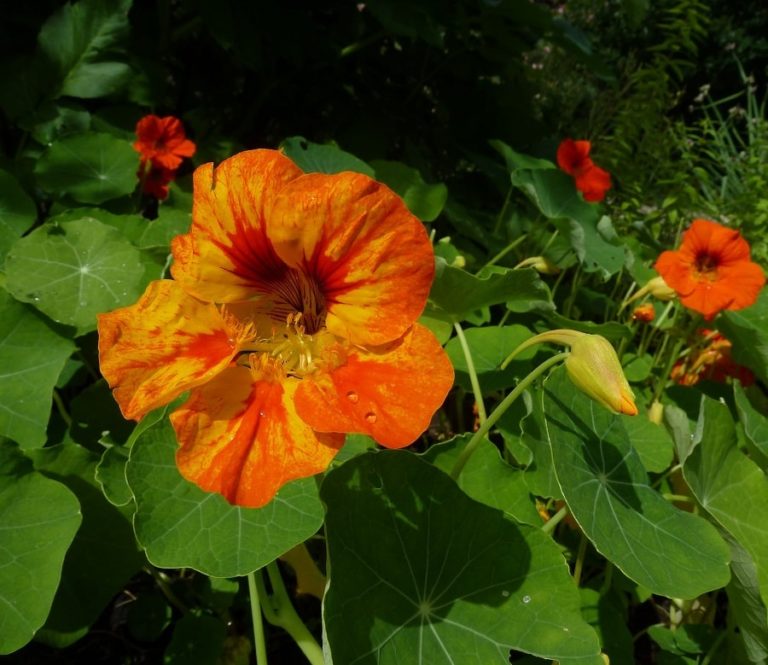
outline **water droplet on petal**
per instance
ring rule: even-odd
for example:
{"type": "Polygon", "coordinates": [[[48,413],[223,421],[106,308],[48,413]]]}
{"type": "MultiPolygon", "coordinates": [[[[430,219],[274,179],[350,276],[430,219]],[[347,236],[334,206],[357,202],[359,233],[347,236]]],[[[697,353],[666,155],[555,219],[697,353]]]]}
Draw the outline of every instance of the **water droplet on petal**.
{"type": "Polygon", "coordinates": [[[526,595],[522,598],[522,602],[525,604],[526,604],[530,603],[531,599],[532,598],[528,595],[526,595]]]}
{"type": "Polygon", "coordinates": [[[372,424],[376,422],[377,418],[377,415],[373,412],[370,412],[366,413],[365,418],[367,422],[372,424]]]}
{"type": "Polygon", "coordinates": [[[346,396],[353,404],[358,402],[359,398],[358,394],[354,391],[350,391],[346,393],[346,396]]]}
{"type": "Polygon", "coordinates": [[[259,414],[261,418],[265,417],[265,412],[263,411],[259,411],[259,414]]]}

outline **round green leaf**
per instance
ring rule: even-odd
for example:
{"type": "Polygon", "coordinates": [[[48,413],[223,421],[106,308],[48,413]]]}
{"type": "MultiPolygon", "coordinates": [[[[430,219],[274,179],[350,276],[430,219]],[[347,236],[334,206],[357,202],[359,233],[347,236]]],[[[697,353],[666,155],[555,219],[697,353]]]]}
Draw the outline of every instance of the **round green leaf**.
{"type": "Polygon", "coordinates": [[[314,172],[332,174],[347,171],[359,172],[374,178],[374,170],[366,163],[350,153],[344,151],[334,144],[319,144],[311,142],[300,136],[286,138],[281,144],[280,149],[300,168],[306,172],[314,172]]]}
{"type": "Polygon", "coordinates": [[[429,184],[425,183],[419,171],[400,162],[379,160],[370,163],[375,170],[376,179],[386,184],[402,198],[411,212],[421,220],[427,222],[433,221],[438,217],[446,203],[448,192],[444,184],[429,184]]]}
{"type": "Polygon", "coordinates": [[[0,654],[9,654],[25,645],[46,620],[60,579],[63,560],[81,522],[80,509],[77,499],[64,485],[33,471],[31,465],[14,447],[7,443],[0,446],[0,522],[2,526],[2,545],[0,549],[0,654]]]}
{"type": "Polygon", "coordinates": [[[68,194],[77,201],[96,204],[132,193],[136,186],[139,156],[130,143],[107,134],[87,133],[66,138],[54,143],[37,164],[35,170],[42,188],[54,194],[68,194]]]}
{"type": "Polygon", "coordinates": [[[15,244],[8,256],[6,264],[8,290],[18,299],[32,304],[56,321],[77,327],[78,335],[96,328],[96,314],[135,302],[145,285],[144,273],[145,269],[139,251],[117,231],[90,217],[61,224],[45,224],[15,244]]]}
{"type": "Polygon", "coordinates": [[[327,508],[326,530],[332,579],[324,600],[324,624],[334,662],[386,665],[414,665],[418,663],[460,663],[464,665],[508,664],[510,648],[565,662],[569,658],[585,658],[588,663],[601,663],[596,633],[581,619],[579,595],[555,544],[539,530],[513,524],[502,512],[468,498],[445,473],[405,451],[384,451],[357,456],[328,474],[320,491],[327,508]]]}
{"type": "Polygon", "coordinates": [[[5,290],[0,290],[0,435],[14,439],[24,447],[42,446],[46,440],[46,430],[52,403],[52,392],[62,369],[75,347],[72,341],[61,336],[53,329],[50,323],[35,310],[16,301],[5,290]]]}
{"type": "Polygon", "coordinates": [[[304,479],[287,484],[270,503],[262,508],[254,509],[232,506],[220,495],[205,492],[182,477],[175,464],[176,438],[170,423],[166,419],[145,430],[133,444],[125,474],[136,503],[134,526],[137,538],[153,565],[168,568],[191,568],[216,577],[241,576],[262,567],[315,533],[323,522],[323,510],[318,498],[314,479],[304,479]]]}
{"type": "Polygon", "coordinates": [[[712,525],[698,516],[678,510],[649,485],[646,472],[630,441],[620,416],[613,414],[574,388],[563,368],[557,368],[544,386],[543,399],[547,433],[558,481],[573,516],[598,550],[634,581],[661,595],[678,598],[692,598],[725,585],[729,578],[729,548],[712,525]]]}
{"type": "Polygon", "coordinates": [[[34,202],[26,193],[10,173],[0,170],[0,259],[4,256],[13,243],[34,223],[37,215],[37,209],[34,202]]]}

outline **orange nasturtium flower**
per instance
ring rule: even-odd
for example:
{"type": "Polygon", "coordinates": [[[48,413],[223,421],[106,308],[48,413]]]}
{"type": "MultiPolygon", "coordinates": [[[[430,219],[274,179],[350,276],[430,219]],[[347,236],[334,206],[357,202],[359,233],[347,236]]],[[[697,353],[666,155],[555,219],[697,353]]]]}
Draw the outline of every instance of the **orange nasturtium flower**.
{"type": "Polygon", "coordinates": [[[753,305],[765,283],[765,276],[760,266],[750,260],[750,246],[738,231],[708,220],[696,219],[683,235],[683,242],[678,250],[662,252],[654,266],[669,286],[676,290],[683,305],[702,314],[706,320],[710,320],[721,311],[741,309],[753,305]]]}
{"type": "Polygon", "coordinates": [[[584,140],[575,141],[567,137],[560,144],[557,151],[557,162],[560,169],[574,178],[576,187],[582,194],[585,200],[589,202],[598,202],[603,200],[607,191],[611,188],[611,178],[608,172],[595,165],[589,155],[591,148],[591,142],[584,140]]]}
{"type": "Polygon", "coordinates": [[[638,306],[632,311],[632,320],[647,323],[653,321],[655,317],[655,309],[652,303],[645,303],[638,306]]]}
{"type": "Polygon", "coordinates": [[[139,120],[136,127],[137,140],[133,144],[134,149],[141,154],[142,161],[150,161],[154,166],[174,170],[180,166],[184,158],[193,156],[196,150],[195,144],[187,138],[181,120],[173,116],[159,117],[155,115],[147,115],[139,120]]]}
{"type": "Polygon", "coordinates": [[[332,175],[304,173],[286,157],[277,151],[257,150],[237,154],[215,167],[206,163],[194,172],[193,220],[190,232],[173,240],[173,280],[153,281],[136,304],[98,317],[100,365],[126,418],[137,419],[190,389],[189,399],[170,416],[180,446],[175,459],[182,475],[205,490],[222,493],[232,504],[254,507],[265,505],[286,482],[325,470],[350,431],[368,434],[385,447],[400,448],[410,444],[425,430],[453,384],[453,369],[442,347],[429,330],[416,322],[424,307],[434,274],[433,250],[424,227],[391,190],[364,175],[348,172],[332,175]]]}
{"type": "Polygon", "coordinates": [[[695,385],[704,379],[724,383],[730,377],[736,378],[745,386],[753,385],[755,378],[750,369],[736,363],[731,356],[732,343],[719,333],[705,329],[701,329],[698,334],[705,337],[707,343],[703,348],[699,348],[682,360],[676,363],[671,373],[671,378],[679,384],[687,386],[695,385]]]}

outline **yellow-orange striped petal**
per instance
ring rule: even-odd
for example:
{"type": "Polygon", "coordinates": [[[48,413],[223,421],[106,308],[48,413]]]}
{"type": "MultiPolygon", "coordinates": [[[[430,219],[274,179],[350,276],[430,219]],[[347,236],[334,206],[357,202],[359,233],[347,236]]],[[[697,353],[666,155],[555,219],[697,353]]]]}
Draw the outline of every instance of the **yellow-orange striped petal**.
{"type": "Polygon", "coordinates": [[[181,447],[176,454],[177,466],[183,476],[203,489],[222,494],[230,503],[248,507],[259,507],[268,503],[282,486],[292,480],[310,476],[325,470],[344,441],[343,434],[317,434],[297,415],[293,401],[297,381],[255,381],[249,368],[231,367],[205,385],[192,391],[189,400],[170,416],[181,447]]]}
{"type": "Polygon", "coordinates": [[[200,166],[194,174],[193,223],[189,233],[175,238],[172,243],[173,262],[172,275],[188,292],[204,300],[221,303],[247,299],[256,295],[255,290],[269,291],[267,284],[280,278],[288,269],[275,253],[265,233],[265,214],[271,207],[275,197],[285,183],[301,175],[302,171],[280,152],[268,150],[253,150],[240,153],[224,161],[215,168],[211,163],[200,166]]]}
{"type": "Polygon", "coordinates": [[[399,338],[416,320],[424,308],[434,274],[433,251],[424,227],[408,210],[402,200],[387,187],[361,174],[347,172],[333,175],[308,174],[284,184],[266,218],[267,234],[276,252],[285,263],[309,276],[318,285],[328,311],[326,326],[332,332],[357,344],[383,344],[399,338]]]}
{"type": "Polygon", "coordinates": [[[99,349],[100,369],[111,388],[124,416],[131,419],[139,419],[151,410],[168,403],[183,392],[205,382],[228,366],[237,351],[237,342],[215,305],[202,302],[190,296],[176,283],[170,280],[159,280],[151,283],[136,304],[98,316],[99,349]]]}
{"type": "Polygon", "coordinates": [[[434,413],[440,407],[453,384],[454,372],[449,359],[431,332],[417,323],[399,340],[378,349],[354,349],[349,352],[346,363],[328,372],[319,372],[304,378],[296,391],[296,409],[300,417],[317,431],[334,432],[357,432],[367,434],[386,447],[397,448],[410,444],[427,428],[434,413]]]}

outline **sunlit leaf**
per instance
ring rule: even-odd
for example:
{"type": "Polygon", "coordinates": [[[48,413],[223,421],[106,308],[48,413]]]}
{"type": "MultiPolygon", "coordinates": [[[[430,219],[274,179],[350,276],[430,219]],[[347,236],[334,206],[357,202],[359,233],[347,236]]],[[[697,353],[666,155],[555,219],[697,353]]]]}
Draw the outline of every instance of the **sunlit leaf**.
{"type": "Polygon", "coordinates": [[[16,301],[5,291],[0,288],[0,435],[13,439],[25,447],[42,446],[46,440],[46,430],[52,403],[52,392],[64,364],[75,348],[71,340],[61,336],[44,317],[34,310],[16,301]]]}
{"type": "Polygon", "coordinates": [[[744,648],[751,663],[764,663],[768,658],[768,615],[765,604],[761,597],[757,570],[754,562],[747,551],[734,540],[730,540],[732,551],[732,578],[727,587],[729,613],[733,615],[734,622],[739,626],[739,633],[744,643],[744,648]]]}
{"type": "Polygon", "coordinates": [[[35,170],[40,186],[45,190],[57,195],[66,194],[83,203],[98,204],[130,193],[136,188],[138,180],[136,175],[139,163],[139,156],[129,142],[106,134],[88,133],[68,137],[55,142],[37,163],[35,170]]]}
{"type": "Polygon", "coordinates": [[[146,281],[144,277],[145,269],[138,250],[119,233],[94,219],[88,217],[61,224],[46,224],[16,243],[8,255],[6,265],[8,290],[18,299],[32,304],[56,321],[76,327],[79,334],[96,328],[96,314],[133,303],[141,293],[146,281]]]}
{"type": "Polygon", "coordinates": [[[325,627],[334,662],[367,665],[414,665],[418,663],[508,664],[510,648],[568,662],[566,658],[583,658],[592,665],[601,662],[595,632],[580,618],[578,594],[558,549],[540,530],[513,524],[498,511],[468,498],[446,474],[405,451],[386,451],[359,456],[330,472],[322,485],[322,497],[328,508],[326,522],[331,578],[324,602],[325,627]]]}
{"type": "Polygon", "coordinates": [[[2,527],[2,546],[0,550],[0,654],[9,654],[24,646],[33,636],[46,620],[60,579],[64,558],[81,522],[80,507],[73,493],[60,483],[49,479],[34,471],[30,462],[11,444],[0,442],[0,523],[2,527]]]}
{"type": "Polygon", "coordinates": [[[125,84],[131,73],[129,65],[121,58],[116,58],[115,48],[128,32],[128,12],[133,0],[80,0],[76,3],[68,3],[47,19],[40,32],[38,42],[40,48],[57,68],[61,81],[59,95],[88,98],[100,97],[116,91],[125,84]]]}
{"type": "Polygon", "coordinates": [[[727,406],[706,397],[702,397],[700,414],[690,452],[683,461],[683,475],[695,496],[704,508],[749,554],[757,567],[760,592],[764,603],[768,606],[768,523],[765,518],[765,508],[768,504],[768,480],[762,470],[738,448],[735,427],[727,406]]]}
{"type": "Polygon", "coordinates": [[[638,417],[621,419],[632,446],[647,471],[657,473],[662,472],[669,468],[674,456],[674,442],[665,428],[650,421],[646,413],[642,412],[638,417]]]}
{"type": "Polygon", "coordinates": [[[764,469],[768,468],[768,418],[756,410],[751,404],[741,384],[734,383],[734,396],[740,422],[743,426],[753,459],[764,469]]]}
{"type": "Polygon", "coordinates": [[[271,503],[262,508],[255,509],[232,506],[220,495],[203,491],[180,475],[175,463],[176,442],[174,431],[166,419],[144,430],[133,445],[125,473],[136,504],[134,524],[137,539],[154,565],[169,568],[191,568],[216,577],[242,576],[265,565],[315,533],[322,523],[323,514],[314,479],[299,480],[286,485],[271,503]]]}
{"type": "Polygon", "coordinates": [[[557,477],[570,511],[596,549],[631,579],[659,594],[679,598],[692,598],[725,585],[729,578],[729,549],[712,525],[698,516],[676,509],[649,485],[646,472],[630,441],[622,421],[626,416],[615,415],[573,388],[563,368],[557,368],[546,383],[543,398],[547,432],[557,477]]]}

